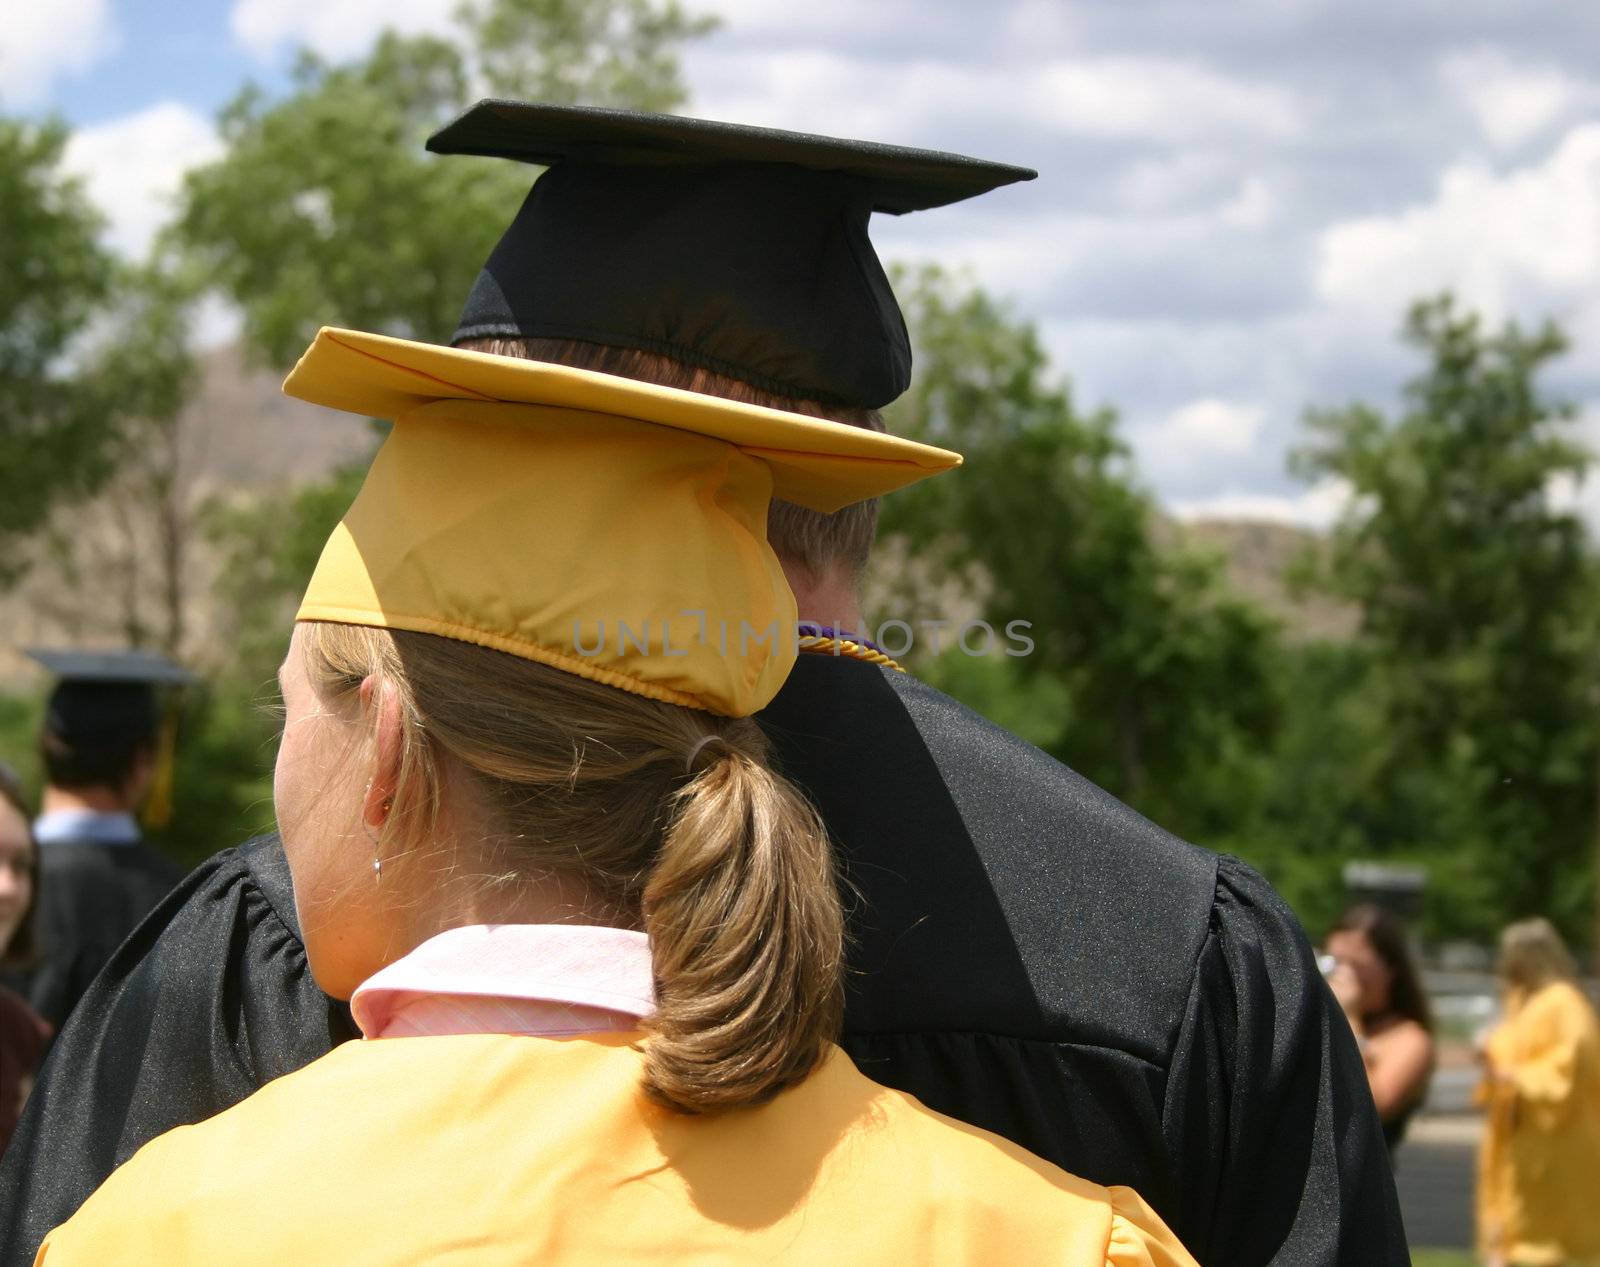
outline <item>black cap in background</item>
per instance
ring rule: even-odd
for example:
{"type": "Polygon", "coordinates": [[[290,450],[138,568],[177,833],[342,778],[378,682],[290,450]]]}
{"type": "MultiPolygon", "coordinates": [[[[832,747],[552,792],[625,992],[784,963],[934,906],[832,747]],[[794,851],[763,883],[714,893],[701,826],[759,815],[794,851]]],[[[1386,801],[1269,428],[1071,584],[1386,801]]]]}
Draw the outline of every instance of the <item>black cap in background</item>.
{"type": "Polygon", "coordinates": [[[155,738],[159,725],[156,686],[181,686],[194,681],[194,676],[169,659],[159,654],[139,651],[96,652],[50,649],[27,649],[26,654],[60,679],[47,704],[44,732],[68,744],[124,736],[133,741],[155,738]]]}

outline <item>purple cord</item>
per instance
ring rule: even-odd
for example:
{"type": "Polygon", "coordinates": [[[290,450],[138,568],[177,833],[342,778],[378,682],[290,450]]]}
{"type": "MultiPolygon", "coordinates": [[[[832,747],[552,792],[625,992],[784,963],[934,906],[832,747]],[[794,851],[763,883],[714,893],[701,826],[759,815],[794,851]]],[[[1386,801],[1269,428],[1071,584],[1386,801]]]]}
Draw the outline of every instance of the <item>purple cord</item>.
{"type": "Polygon", "coordinates": [[[830,626],[809,622],[798,622],[798,632],[800,637],[830,638],[855,643],[882,654],[882,649],[876,644],[863,636],[845,631],[839,631],[830,626]]]}

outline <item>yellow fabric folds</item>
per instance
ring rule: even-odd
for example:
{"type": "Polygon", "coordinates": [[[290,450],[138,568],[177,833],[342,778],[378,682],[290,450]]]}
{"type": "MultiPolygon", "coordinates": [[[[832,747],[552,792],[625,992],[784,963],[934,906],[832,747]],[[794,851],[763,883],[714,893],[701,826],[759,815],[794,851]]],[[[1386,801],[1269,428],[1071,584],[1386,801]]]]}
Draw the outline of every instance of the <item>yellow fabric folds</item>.
{"type": "Polygon", "coordinates": [[[1515,1264],[1580,1266],[1600,1263],[1600,1215],[1596,1212],[1600,1170],[1600,1024],[1591,1005],[1574,985],[1556,981],[1515,1004],[1487,1042],[1488,1059],[1509,1081],[1485,1084],[1486,1131],[1479,1158],[1477,1214],[1480,1252],[1487,1256],[1497,1252],[1515,1264]]]}
{"type": "Polygon", "coordinates": [[[729,715],[749,715],[769,702],[792,667],[797,648],[794,599],[766,536],[766,510],[773,496],[828,512],[957,465],[952,453],[868,431],[591,372],[344,331],[324,330],[285,383],[285,392],[317,403],[395,420],[359,495],[324,550],[297,617],[429,632],[487,645],[657,699],[729,715]]]}
{"type": "Polygon", "coordinates": [[[180,1128],[147,1145],[46,1242],[38,1261],[52,1267],[87,1265],[280,1267],[292,1263],[379,1267],[449,1262],[495,1265],[839,1263],[928,1267],[1046,1263],[1062,1267],[1179,1267],[1194,1261],[1130,1189],[1101,1187],[1069,1175],[996,1136],[954,1122],[865,1079],[837,1049],[810,1079],[759,1109],[689,1118],[660,1110],[641,1095],[638,1035],[558,1040],[472,1034],[350,1043],[198,1126],[180,1128]]]}

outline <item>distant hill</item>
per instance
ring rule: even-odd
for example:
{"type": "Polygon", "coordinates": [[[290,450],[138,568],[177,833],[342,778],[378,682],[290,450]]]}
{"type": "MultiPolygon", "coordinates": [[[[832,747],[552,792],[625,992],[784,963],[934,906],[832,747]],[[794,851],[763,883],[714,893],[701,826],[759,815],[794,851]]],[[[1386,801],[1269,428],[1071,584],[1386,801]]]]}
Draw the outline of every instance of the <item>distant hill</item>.
{"type": "Polygon", "coordinates": [[[95,498],[60,510],[27,548],[34,564],[24,582],[0,601],[0,684],[36,680],[34,669],[17,651],[24,646],[116,647],[129,645],[131,630],[163,628],[162,606],[168,574],[176,572],[183,585],[186,632],[182,654],[201,665],[226,652],[212,641],[217,617],[207,599],[218,561],[199,524],[199,511],[212,497],[270,497],[372,452],[373,435],[364,421],[284,397],[279,372],[248,366],[236,346],[210,350],[202,359],[200,388],[179,421],[174,444],[163,453],[146,452],[95,498]],[[170,495],[157,501],[150,493],[150,471],[172,474],[170,495]],[[175,568],[164,563],[175,541],[182,557],[175,568]]]}
{"type": "MultiPolygon", "coordinates": [[[[361,421],[285,397],[280,391],[281,373],[248,366],[237,347],[229,346],[205,354],[200,389],[181,419],[175,446],[155,463],[176,475],[172,496],[156,506],[134,472],[86,503],[62,510],[30,547],[35,566],[23,584],[0,600],[0,685],[38,680],[33,669],[16,651],[24,645],[127,646],[132,630],[164,628],[161,603],[170,566],[161,563],[174,537],[180,538],[185,634],[182,656],[199,668],[227,654],[210,591],[218,562],[198,523],[198,510],[213,497],[271,497],[371,452],[373,435],[361,421]]],[[[1162,529],[1221,552],[1232,584],[1280,618],[1291,638],[1347,637],[1355,625],[1352,612],[1334,602],[1292,598],[1282,579],[1289,562],[1317,536],[1302,529],[1274,523],[1217,520],[1182,523],[1164,520],[1162,529]]],[[[944,607],[957,611],[962,603],[949,595],[944,607]]]]}
{"type": "Polygon", "coordinates": [[[209,352],[203,357],[201,387],[184,418],[186,432],[191,436],[194,476],[212,488],[256,489],[288,485],[323,476],[339,464],[371,452],[371,430],[359,419],[284,396],[281,390],[284,373],[247,365],[239,347],[230,345],[209,352]]]}
{"type": "Polygon", "coordinates": [[[1258,602],[1281,621],[1288,636],[1297,640],[1329,639],[1342,641],[1353,635],[1357,625],[1357,613],[1351,607],[1321,595],[1299,596],[1291,594],[1283,578],[1295,559],[1322,539],[1315,532],[1288,524],[1250,520],[1202,519],[1178,523],[1172,521],[1170,530],[1223,555],[1228,579],[1238,592],[1258,602]]]}

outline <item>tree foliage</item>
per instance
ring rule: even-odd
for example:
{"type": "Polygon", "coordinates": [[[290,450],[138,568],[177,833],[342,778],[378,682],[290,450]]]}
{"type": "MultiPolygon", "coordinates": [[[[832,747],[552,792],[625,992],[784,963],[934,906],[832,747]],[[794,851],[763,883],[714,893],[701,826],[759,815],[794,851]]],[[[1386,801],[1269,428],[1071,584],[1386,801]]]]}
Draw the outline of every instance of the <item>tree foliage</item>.
{"type": "Polygon", "coordinates": [[[1353,499],[1312,582],[1355,604],[1361,615],[1360,645],[1369,656],[1375,722],[1353,805],[1369,850],[1426,856],[1454,902],[1442,917],[1467,931],[1490,932],[1482,921],[1538,912],[1556,915],[1574,932],[1586,925],[1593,893],[1596,773],[1596,571],[1581,520],[1552,503],[1552,488],[1583,478],[1590,458],[1566,427],[1572,410],[1540,392],[1537,376],[1567,345],[1551,324],[1529,333],[1512,323],[1493,335],[1445,296],[1412,307],[1403,335],[1428,361],[1406,390],[1404,412],[1395,419],[1363,404],[1309,414],[1310,442],[1294,455],[1293,468],[1308,479],[1334,476],[1349,483],[1353,499]]]}
{"type": "Polygon", "coordinates": [[[122,640],[132,647],[156,647],[171,655],[184,654],[187,614],[194,597],[190,590],[197,504],[179,422],[181,413],[197,386],[200,369],[191,344],[191,315],[194,291],[171,261],[151,260],[142,265],[120,267],[114,293],[98,319],[103,327],[86,381],[103,399],[98,407],[103,416],[118,418],[117,468],[104,490],[105,509],[124,521],[113,558],[102,560],[113,594],[100,593],[100,602],[120,617],[122,640]]]}
{"type": "Polygon", "coordinates": [[[290,365],[321,325],[342,325],[438,342],[447,342],[477,272],[528,190],[533,172],[519,163],[427,155],[424,139],[484,92],[553,102],[669,109],[685,100],[676,54],[682,43],[711,29],[712,22],[653,0],[483,0],[460,8],[456,39],[383,34],[365,60],[337,66],[304,52],[294,69],[291,94],[278,101],[248,87],[221,114],[224,157],[189,174],[173,236],[244,313],[246,337],[254,352],[276,366],[290,365]]]}
{"type": "Polygon", "coordinates": [[[112,430],[69,370],[68,357],[106,294],[111,266],[97,239],[102,220],[89,204],[79,182],[60,167],[68,132],[58,121],[35,124],[0,118],[0,454],[0,584],[16,579],[18,560],[13,544],[40,525],[56,500],[84,491],[108,472],[107,442],[112,430]]]}
{"type": "Polygon", "coordinates": [[[563,104],[582,104],[667,112],[682,106],[688,98],[679,70],[678,47],[687,40],[707,35],[719,25],[716,17],[690,14],[675,0],[603,0],[579,3],[568,0],[481,0],[463,5],[459,15],[476,55],[478,75],[490,96],[563,104]]]}
{"type": "Polygon", "coordinates": [[[984,616],[998,628],[1015,619],[1031,621],[1034,651],[1009,662],[1024,683],[1057,683],[1066,697],[1056,737],[1045,748],[1174,829],[1206,837],[1237,820],[1246,767],[1274,730],[1277,706],[1267,666],[1276,643],[1271,624],[1258,610],[1226,593],[1216,559],[1156,539],[1153,503],[1137,484],[1112,411],[1081,412],[1067,387],[1052,378],[1036,331],[985,295],[934,267],[898,277],[919,366],[912,387],[891,410],[891,430],[963,452],[965,464],[957,475],[926,482],[885,502],[885,532],[907,536],[920,563],[948,576],[978,571],[984,616]]]}
{"type": "MultiPolygon", "coordinates": [[[[248,348],[270,364],[290,364],[322,324],[337,324],[447,342],[477,271],[525,195],[534,173],[522,164],[429,156],[425,137],[481,95],[666,110],[684,102],[677,49],[713,27],[671,0],[480,0],[461,6],[454,39],[381,35],[368,57],[344,65],[301,54],[287,95],[276,100],[248,87],[222,113],[223,158],[190,173],[167,244],[184,255],[187,275],[204,277],[242,308],[248,348]]],[[[228,654],[194,708],[178,776],[187,791],[166,843],[180,855],[196,857],[218,846],[217,823],[237,823],[241,832],[270,826],[273,674],[286,644],[295,605],[325,541],[360,487],[364,463],[298,488],[212,502],[203,519],[211,548],[221,553],[217,599],[229,615],[228,654]]]]}
{"type": "Polygon", "coordinates": [[[360,487],[366,464],[343,467],[329,477],[274,496],[210,503],[203,517],[204,533],[222,556],[215,598],[230,614],[227,658],[215,665],[203,687],[190,691],[177,770],[178,814],[159,840],[173,855],[195,862],[217,848],[273,827],[271,766],[282,715],[274,674],[287,648],[294,608],[326,540],[360,487]]]}

